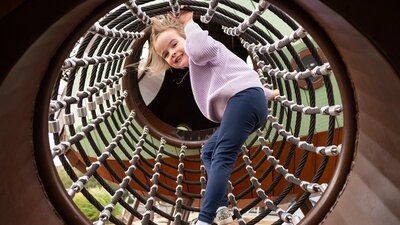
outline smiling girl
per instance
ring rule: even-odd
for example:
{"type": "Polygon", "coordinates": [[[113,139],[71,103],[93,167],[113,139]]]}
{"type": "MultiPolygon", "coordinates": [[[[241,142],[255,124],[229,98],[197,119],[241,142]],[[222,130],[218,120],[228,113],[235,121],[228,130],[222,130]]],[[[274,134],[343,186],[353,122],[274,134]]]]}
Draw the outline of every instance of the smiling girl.
{"type": "Polygon", "coordinates": [[[207,31],[201,29],[199,25],[193,21],[193,16],[191,12],[181,10],[181,15],[177,18],[166,16],[153,18],[150,49],[147,65],[148,69],[157,74],[172,67],[178,69],[189,68],[191,85],[196,103],[205,117],[214,122],[220,123],[219,127],[203,146],[202,155],[202,160],[207,172],[208,180],[199,215],[196,225],[205,225],[212,224],[213,220],[219,225],[228,223],[232,221],[232,217],[227,207],[226,189],[229,177],[241,147],[249,135],[265,123],[268,111],[268,100],[273,100],[279,93],[278,89],[273,91],[266,88],[261,84],[258,74],[241,59],[219,42],[210,37],[207,31]]]}

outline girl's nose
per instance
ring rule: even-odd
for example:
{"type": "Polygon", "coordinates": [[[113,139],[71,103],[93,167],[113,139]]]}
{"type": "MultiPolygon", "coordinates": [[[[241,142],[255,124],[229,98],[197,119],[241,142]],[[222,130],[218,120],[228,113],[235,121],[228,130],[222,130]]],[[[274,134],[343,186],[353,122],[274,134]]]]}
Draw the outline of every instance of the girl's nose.
{"type": "Polygon", "coordinates": [[[170,54],[170,58],[171,64],[173,62],[176,56],[176,52],[175,51],[170,54]]]}
{"type": "Polygon", "coordinates": [[[173,63],[174,57],[175,59],[176,54],[177,53],[174,52],[170,53],[170,54],[168,58],[170,59],[168,59],[169,63],[169,64],[173,63]]]}

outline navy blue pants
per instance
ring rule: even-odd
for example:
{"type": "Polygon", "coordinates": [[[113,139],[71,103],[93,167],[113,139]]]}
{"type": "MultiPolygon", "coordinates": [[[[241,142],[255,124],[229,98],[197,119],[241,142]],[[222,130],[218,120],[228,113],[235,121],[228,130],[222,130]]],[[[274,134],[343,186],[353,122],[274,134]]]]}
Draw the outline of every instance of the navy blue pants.
{"type": "Polygon", "coordinates": [[[202,160],[207,172],[208,177],[205,194],[202,200],[202,204],[198,220],[211,224],[216,214],[216,210],[221,206],[227,206],[228,204],[226,193],[227,184],[233,168],[234,163],[238,156],[240,149],[250,134],[262,126],[266,120],[268,111],[267,101],[263,89],[259,88],[249,88],[238,93],[229,99],[228,103],[219,128],[215,132],[207,141],[203,147],[202,154],[202,160]]]}

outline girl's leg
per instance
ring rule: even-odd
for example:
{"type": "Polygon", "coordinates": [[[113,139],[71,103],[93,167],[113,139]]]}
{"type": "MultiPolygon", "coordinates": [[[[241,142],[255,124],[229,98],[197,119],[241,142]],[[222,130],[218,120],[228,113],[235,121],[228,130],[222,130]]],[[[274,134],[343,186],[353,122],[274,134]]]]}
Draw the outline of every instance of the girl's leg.
{"type": "Polygon", "coordinates": [[[205,195],[204,194],[201,210],[199,216],[199,220],[211,224],[215,216],[215,212],[224,196],[231,171],[240,149],[242,145],[251,133],[261,126],[267,116],[267,104],[263,90],[260,88],[250,88],[238,93],[229,100],[216,138],[215,149],[211,161],[205,195]]]}
{"type": "Polygon", "coordinates": [[[207,172],[207,173],[210,171],[211,163],[212,156],[214,151],[217,138],[219,129],[217,129],[207,141],[204,145],[202,149],[202,156],[201,154],[203,165],[204,165],[207,172]]]}
{"type": "MultiPolygon", "coordinates": [[[[207,141],[204,145],[202,149],[202,161],[208,175],[210,172],[211,163],[212,157],[214,152],[217,139],[218,135],[219,127],[207,141]]],[[[218,206],[220,207],[223,206],[228,206],[228,203],[227,194],[225,191],[225,194],[218,206]]]]}

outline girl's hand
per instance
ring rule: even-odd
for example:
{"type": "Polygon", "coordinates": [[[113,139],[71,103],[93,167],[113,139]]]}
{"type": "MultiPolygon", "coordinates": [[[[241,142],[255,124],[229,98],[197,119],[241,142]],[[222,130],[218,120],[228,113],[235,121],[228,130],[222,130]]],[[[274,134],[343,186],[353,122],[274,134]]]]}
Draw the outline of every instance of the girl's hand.
{"type": "Polygon", "coordinates": [[[274,101],[276,96],[279,96],[280,95],[280,91],[277,89],[273,90],[272,89],[272,94],[269,99],[270,101],[274,101]]]}
{"type": "Polygon", "coordinates": [[[175,18],[184,28],[186,25],[186,24],[192,21],[193,21],[193,12],[185,10],[185,9],[187,6],[182,5],[180,11],[180,13],[179,17],[175,17],[173,13],[171,12],[168,13],[170,17],[175,18]]]}

